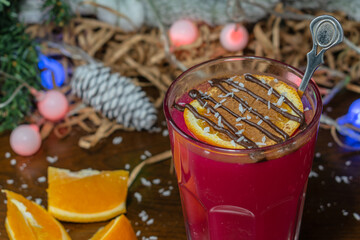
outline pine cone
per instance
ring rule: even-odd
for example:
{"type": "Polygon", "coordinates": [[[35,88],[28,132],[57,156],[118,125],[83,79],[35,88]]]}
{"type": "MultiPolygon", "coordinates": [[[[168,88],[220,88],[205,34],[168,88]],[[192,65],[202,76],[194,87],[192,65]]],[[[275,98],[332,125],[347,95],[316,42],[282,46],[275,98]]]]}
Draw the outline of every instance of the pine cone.
{"type": "Polygon", "coordinates": [[[110,119],[116,119],[117,123],[122,124],[126,127],[134,127],[138,130],[144,129],[149,130],[155,122],[157,118],[156,109],[147,97],[145,92],[141,90],[141,87],[136,86],[132,83],[131,79],[120,75],[117,73],[111,73],[110,67],[106,67],[100,63],[94,64],[84,65],[76,68],[71,83],[72,91],[86,103],[90,105],[110,119]]]}

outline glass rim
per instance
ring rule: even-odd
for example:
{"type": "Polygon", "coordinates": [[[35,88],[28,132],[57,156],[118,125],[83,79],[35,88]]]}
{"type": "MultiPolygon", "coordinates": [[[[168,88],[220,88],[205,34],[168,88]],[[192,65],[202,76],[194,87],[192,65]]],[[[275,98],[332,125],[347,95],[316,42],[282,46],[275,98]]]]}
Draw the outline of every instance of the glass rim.
{"type": "Polygon", "coordinates": [[[171,91],[179,79],[182,79],[184,75],[186,75],[191,72],[206,64],[219,61],[224,61],[234,59],[242,59],[263,60],[271,62],[282,65],[292,70],[300,75],[304,76],[304,73],[296,68],[284,63],[277,60],[264,57],[252,56],[229,56],[213,59],[196,64],[180,74],[172,83],[169,87],[165,95],[163,107],[165,117],[179,134],[186,139],[192,142],[201,147],[205,147],[208,149],[214,150],[220,152],[225,152],[231,154],[250,154],[256,151],[270,151],[276,148],[291,144],[298,139],[300,139],[308,133],[314,126],[320,118],[322,110],[322,105],[321,96],[316,84],[312,77],[308,84],[308,88],[311,87],[317,99],[319,99],[316,105],[315,113],[312,118],[306,129],[302,131],[294,136],[283,142],[271,145],[265,147],[248,149],[233,149],[216,146],[199,140],[190,135],[186,133],[176,124],[171,115],[169,109],[170,109],[167,103],[167,100],[171,91]]]}

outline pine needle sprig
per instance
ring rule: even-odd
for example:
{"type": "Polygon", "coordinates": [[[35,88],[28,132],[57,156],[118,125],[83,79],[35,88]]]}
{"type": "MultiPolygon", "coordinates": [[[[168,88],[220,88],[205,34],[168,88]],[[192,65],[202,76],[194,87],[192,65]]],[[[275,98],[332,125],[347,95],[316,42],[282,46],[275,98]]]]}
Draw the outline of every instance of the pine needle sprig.
{"type": "MultiPolygon", "coordinates": [[[[25,33],[25,26],[17,21],[16,7],[14,4],[18,1],[13,1],[10,6],[3,5],[2,17],[0,19],[0,70],[10,75],[21,79],[29,85],[36,89],[40,89],[40,80],[37,66],[38,58],[36,48],[37,44],[31,39],[29,35],[25,33]]],[[[30,113],[34,105],[33,98],[27,88],[22,88],[12,101],[0,109],[0,133],[6,130],[10,130],[14,128],[23,121],[25,116],[30,113]]],[[[0,77],[0,103],[3,103],[13,95],[14,91],[22,84],[13,79],[2,75],[0,77]]]]}

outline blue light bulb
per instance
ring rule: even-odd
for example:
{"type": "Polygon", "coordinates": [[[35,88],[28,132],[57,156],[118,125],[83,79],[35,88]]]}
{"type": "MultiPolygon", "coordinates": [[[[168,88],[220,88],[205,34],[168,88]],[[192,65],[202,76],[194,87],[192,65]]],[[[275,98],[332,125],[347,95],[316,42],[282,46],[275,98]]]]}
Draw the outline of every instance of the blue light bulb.
{"type": "Polygon", "coordinates": [[[49,58],[44,55],[40,54],[39,59],[38,66],[40,70],[43,70],[40,75],[41,77],[41,83],[44,87],[48,89],[52,89],[54,88],[53,83],[53,78],[54,76],[55,83],[58,87],[62,86],[65,80],[65,72],[63,67],[62,64],[55,60],[56,59],[49,58]]]}

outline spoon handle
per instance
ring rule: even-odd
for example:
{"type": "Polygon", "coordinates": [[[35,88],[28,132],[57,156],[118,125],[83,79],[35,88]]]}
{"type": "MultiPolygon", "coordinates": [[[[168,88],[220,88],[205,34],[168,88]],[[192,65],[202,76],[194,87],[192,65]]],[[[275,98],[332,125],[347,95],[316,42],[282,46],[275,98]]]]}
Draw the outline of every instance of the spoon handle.
{"type": "Polygon", "coordinates": [[[338,44],[343,41],[343,30],[340,23],[334,17],[327,15],[322,15],[312,20],[310,24],[310,30],[312,35],[313,43],[313,47],[311,51],[307,53],[307,64],[304,76],[298,89],[298,93],[301,98],[310,80],[318,66],[324,62],[323,58],[325,51],[338,44]],[[320,50],[318,53],[318,49],[320,50]]]}

